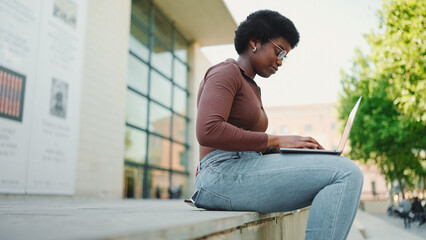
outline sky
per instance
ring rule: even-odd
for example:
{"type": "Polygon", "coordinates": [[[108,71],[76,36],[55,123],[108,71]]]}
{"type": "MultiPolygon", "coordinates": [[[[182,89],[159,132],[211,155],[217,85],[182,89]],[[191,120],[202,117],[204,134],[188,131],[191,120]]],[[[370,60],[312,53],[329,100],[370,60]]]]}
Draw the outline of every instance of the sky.
{"type": "MultiPolygon", "coordinates": [[[[338,94],[341,90],[340,81],[340,70],[349,71],[356,47],[361,49],[365,52],[369,51],[368,45],[363,36],[378,29],[377,11],[381,6],[381,0],[301,0],[297,1],[291,0],[224,0],[237,25],[241,22],[252,12],[262,9],[271,9],[279,12],[293,21],[300,34],[300,41],[297,47],[289,52],[286,61],[276,74],[268,78],[256,76],[255,80],[262,89],[262,99],[264,107],[275,106],[337,102],[338,94]]],[[[214,65],[228,58],[238,59],[233,44],[205,47],[201,50],[214,65]]]]}

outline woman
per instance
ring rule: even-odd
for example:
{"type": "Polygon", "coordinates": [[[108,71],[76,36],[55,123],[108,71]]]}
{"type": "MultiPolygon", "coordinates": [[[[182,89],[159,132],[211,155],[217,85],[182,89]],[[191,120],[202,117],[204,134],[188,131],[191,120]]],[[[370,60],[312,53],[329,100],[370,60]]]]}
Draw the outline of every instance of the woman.
{"type": "Polygon", "coordinates": [[[363,180],[363,176],[357,165],[350,160],[343,157],[321,154],[281,154],[277,151],[281,147],[324,149],[319,143],[311,137],[293,136],[279,136],[266,134],[268,119],[262,105],[260,89],[254,81],[256,74],[266,78],[275,73],[282,64],[287,55],[299,43],[299,33],[291,21],[277,12],[268,10],[262,10],[251,14],[239,26],[235,33],[234,45],[239,56],[237,60],[229,59],[210,68],[200,86],[197,100],[198,110],[196,128],[197,138],[200,144],[201,160],[197,170],[195,189],[192,199],[197,207],[208,209],[243,211],[274,212],[289,211],[310,206],[306,235],[306,239],[346,239],[357,211],[363,180]]]}

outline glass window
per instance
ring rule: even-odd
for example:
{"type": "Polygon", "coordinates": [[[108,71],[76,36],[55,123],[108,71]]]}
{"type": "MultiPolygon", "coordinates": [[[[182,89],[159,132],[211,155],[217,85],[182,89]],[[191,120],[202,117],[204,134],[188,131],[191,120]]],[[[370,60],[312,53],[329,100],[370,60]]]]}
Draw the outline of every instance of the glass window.
{"type": "Polygon", "coordinates": [[[171,107],[171,105],[172,83],[153,70],[151,72],[151,82],[150,97],[154,99],[168,107],[171,107]]]}
{"type": "Polygon", "coordinates": [[[183,198],[188,195],[186,187],[184,187],[188,185],[188,178],[186,175],[180,174],[174,173],[176,174],[172,174],[171,187],[172,193],[174,193],[172,198],[183,198]]]}
{"type": "Polygon", "coordinates": [[[168,192],[170,184],[169,175],[170,174],[166,171],[160,170],[150,170],[149,172],[150,188],[150,197],[153,198],[160,198],[164,199],[169,198],[169,194],[168,192]]]}
{"type": "Polygon", "coordinates": [[[132,0],[131,12],[133,17],[137,18],[138,21],[146,26],[149,26],[149,15],[150,5],[149,0],[132,0]]]}
{"type": "Polygon", "coordinates": [[[147,62],[149,57],[149,37],[147,33],[143,31],[138,28],[132,22],[131,27],[131,34],[129,38],[129,49],[135,54],[147,62]]]}
{"type": "Polygon", "coordinates": [[[150,104],[149,131],[157,133],[165,137],[169,138],[170,136],[171,112],[168,110],[159,105],[152,102],[150,104]]]}
{"type": "Polygon", "coordinates": [[[172,148],[172,169],[175,170],[181,171],[185,171],[187,170],[188,158],[188,152],[185,146],[181,144],[177,143],[173,143],[172,148]]]}
{"type": "Polygon", "coordinates": [[[126,122],[144,129],[148,128],[147,127],[147,99],[134,92],[130,90],[127,90],[126,99],[126,122]]]}
{"type": "Polygon", "coordinates": [[[134,162],[145,163],[146,155],[146,146],[147,148],[146,139],[146,133],[129,127],[126,127],[125,134],[125,161],[130,161],[134,162]]]}
{"type": "Polygon", "coordinates": [[[143,169],[129,166],[125,166],[124,169],[124,182],[123,193],[123,197],[128,198],[142,198],[142,190],[143,188],[142,183],[143,173],[143,169]]]}
{"type": "Polygon", "coordinates": [[[168,20],[158,11],[154,11],[154,20],[155,24],[154,31],[156,38],[157,38],[164,44],[165,44],[168,49],[172,49],[172,26],[168,20]]]}
{"type": "Polygon", "coordinates": [[[148,162],[150,165],[165,168],[170,168],[170,141],[166,139],[154,135],[150,135],[149,138],[148,162]]]}
{"type": "Polygon", "coordinates": [[[178,60],[176,58],[174,61],[174,81],[182,87],[185,88],[187,87],[187,66],[178,60]]]}
{"type": "Polygon", "coordinates": [[[180,58],[181,60],[186,62],[187,60],[187,52],[189,44],[188,43],[184,38],[182,35],[177,32],[175,32],[175,48],[174,52],[176,56],[180,58]]]}
{"type": "Polygon", "coordinates": [[[172,63],[172,56],[171,52],[168,51],[156,40],[154,44],[154,48],[152,54],[152,62],[151,62],[154,67],[161,72],[166,76],[171,79],[172,63]]]}
{"type": "Polygon", "coordinates": [[[168,18],[164,15],[153,5],[152,0],[132,0],[129,46],[126,104],[125,160],[123,197],[130,198],[180,198],[187,195],[188,187],[188,118],[188,67],[187,63],[189,43],[177,30],[168,18]]]}
{"type": "Polygon", "coordinates": [[[173,133],[172,138],[176,141],[178,141],[182,143],[185,143],[187,138],[186,135],[187,127],[187,123],[186,119],[174,114],[173,117],[173,133]]]}
{"type": "Polygon", "coordinates": [[[186,116],[187,112],[187,92],[175,86],[174,89],[173,110],[177,113],[182,114],[180,115],[186,116]]]}
{"type": "Polygon", "coordinates": [[[129,53],[128,60],[128,61],[127,84],[133,88],[144,94],[148,94],[148,66],[143,63],[135,57],[130,54],[129,53]]]}

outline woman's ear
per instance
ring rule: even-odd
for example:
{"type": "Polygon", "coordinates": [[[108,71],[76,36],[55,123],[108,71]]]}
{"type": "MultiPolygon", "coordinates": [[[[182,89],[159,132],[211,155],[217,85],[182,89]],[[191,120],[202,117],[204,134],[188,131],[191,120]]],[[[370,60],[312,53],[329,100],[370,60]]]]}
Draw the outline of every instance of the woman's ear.
{"type": "Polygon", "coordinates": [[[250,47],[252,49],[256,47],[256,46],[259,42],[259,40],[255,40],[253,39],[249,41],[250,47]]]}

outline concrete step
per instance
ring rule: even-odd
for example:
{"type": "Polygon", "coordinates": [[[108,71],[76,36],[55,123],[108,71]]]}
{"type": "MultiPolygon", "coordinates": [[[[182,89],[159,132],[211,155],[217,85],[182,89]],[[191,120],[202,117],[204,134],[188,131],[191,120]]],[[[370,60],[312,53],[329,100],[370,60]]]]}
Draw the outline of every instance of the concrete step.
{"type": "Polygon", "coordinates": [[[308,208],[299,211],[268,214],[263,214],[252,212],[207,211],[191,207],[183,203],[183,200],[86,200],[64,199],[5,198],[0,200],[0,239],[9,239],[18,240],[22,239],[43,240],[53,239],[57,240],[62,239],[194,239],[204,237],[208,239],[304,239],[304,235],[308,213],[308,208]]]}

